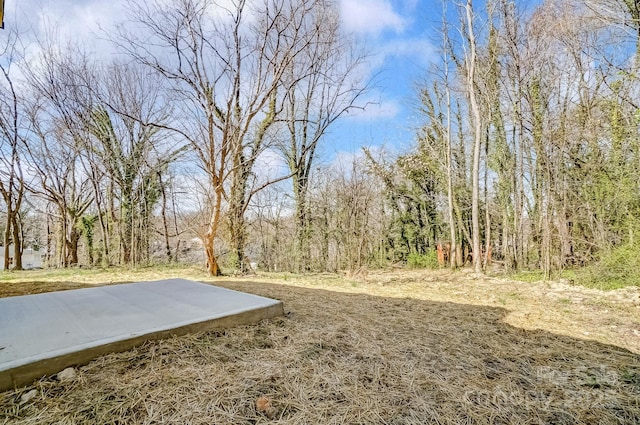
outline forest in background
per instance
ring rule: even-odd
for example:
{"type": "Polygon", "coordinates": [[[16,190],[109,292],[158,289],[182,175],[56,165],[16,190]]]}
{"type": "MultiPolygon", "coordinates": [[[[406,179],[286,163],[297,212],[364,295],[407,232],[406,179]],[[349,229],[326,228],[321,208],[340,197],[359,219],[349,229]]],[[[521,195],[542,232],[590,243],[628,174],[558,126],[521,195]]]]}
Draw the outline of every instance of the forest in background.
{"type": "Polygon", "coordinates": [[[416,85],[417,110],[421,121],[413,148],[397,155],[375,147],[328,165],[318,160],[317,149],[330,135],[331,126],[352,109],[363,107],[362,98],[373,82],[366,80],[367,54],[341,27],[335,2],[323,0],[272,0],[238,1],[225,10],[210,0],[181,0],[168,5],[151,0],[132,2],[128,18],[107,40],[121,55],[111,62],[49,36],[37,39],[36,55],[27,53],[26,34],[4,30],[0,58],[0,190],[6,269],[22,267],[19,254],[26,246],[39,248],[47,266],[102,265],[142,265],[156,262],[200,261],[214,276],[223,268],[246,273],[254,266],[268,271],[352,271],[395,264],[437,267],[437,246],[451,268],[471,264],[480,273],[494,263],[509,271],[538,270],[546,277],[567,269],[583,269],[587,278],[633,279],[639,269],[640,193],[639,93],[640,5],[633,0],[550,0],[527,6],[508,0],[443,5],[438,41],[440,58],[416,85]],[[264,166],[266,157],[275,158],[283,168],[264,166]],[[9,244],[19,252],[10,264],[9,244]]]}

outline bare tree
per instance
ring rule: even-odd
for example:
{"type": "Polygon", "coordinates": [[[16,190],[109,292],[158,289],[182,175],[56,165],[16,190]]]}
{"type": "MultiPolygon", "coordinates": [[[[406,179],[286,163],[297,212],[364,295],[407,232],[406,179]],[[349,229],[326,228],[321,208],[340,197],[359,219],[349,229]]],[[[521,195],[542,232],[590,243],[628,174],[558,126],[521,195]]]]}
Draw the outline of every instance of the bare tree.
{"type": "Polygon", "coordinates": [[[160,176],[184,149],[167,142],[162,127],[172,112],[167,105],[163,105],[160,98],[162,82],[157,74],[149,75],[148,71],[135,64],[112,63],[100,72],[92,90],[97,96],[97,104],[84,111],[82,124],[90,135],[85,148],[102,169],[107,171],[106,175],[110,180],[115,190],[113,194],[118,203],[117,222],[120,251],[120,263],[125,264],[135,264],[149,259],[149,244],[151,232],[151,212],[161,197],[160,176]],[[145,124],[151,122],[156,125],[145,124]]]}
{"type": "Polygon", "coordinates": [[[38,63],[22,68],[30,88],[28,111],[32,135],[26,147],[29,163],[36,178],[30,187],[30,191],[55,205],[58,233],[55,244],[57,253],[55,265],[64,267],[78,263],[78,245],[82,234],[81,218],[94,200],[89,177],[82,173],[81,162],[87,133],[83,131],[79,116],[84,103],[91,102],[87,92],[82,90],[77,77],[80,72],[87,70],[87,58],[77,50],[63,52],[52,45],[42,46],[42,54],[38,63]]]}
{"type": "Polygon", "coordinates": [[[596,18],[602,21],[607,25],[616,25],[628,31],[634,39],[635,46],[636,64],[640,63],[640,3],[636,0],[583,0],[583,3],[592,11],[596,18]]]}
{"type": "Polygon", "coordinates": [[[361,70],[365,57],[354,48],[352,39],[340,30],[338,13],[334,6],[317,1],[309,4],[314,7],[309,14],[308,47],[291,62],[283,77],[284,86],[282,123],[287,127],[280,147],[287,162],[292,178],[295,207],[295,225],[296,231],[294,252],[296,256],[296,271],[302,271],[310,267],[310,225],[308,199],[309,181],[313,167],[318,144],[333,123],[350,109],[360,107],[356,103],[367,89],[367,85],[362,81],[361,70]]]}
{"type": "Polygon", "coordinates": [[[476,273],[482,273],[482,257],[480,231],[479,188],[480,161],[482,140],[482,120],[479,103],[477,99],[476,71],[477,65],[477,43],[474,28],[474,13],[472,0],[468,0],[464,6],[465,22],[465,33],[468,45],[465,60],[466,84],[469,103],[472,118],[473,136],[472,189],[472,245],[474,269],[476,273]]]}
{"type": "Polygon", "coordinates": [[[26,191],[24,178],[22,170],[21,155],[20,110],[18,90],[12,76],[11,68],[18,55],[18,32],[12,31],[7,34],[6,41],[0,52],[0,102],[0,190],[6,209],[6,223],[4,235],[4,269],[7,270],[11,267],[10,244],[14,246],[14,269],[22,270],[23,234],[20,212],[26,191]]]}
{"type": "Polygon", "coordinates": [[[205,172],[214,195],[212,213],[203,239],[209,272],[215,276],[220,270],[215,252],[215,243],[226,207],[236,264],[244,268],[245,213],[251,196],[263,186],[253,172],[254,161],[264,151],[268,130],[276,120],[278,92],[281,88],[283,77],[295,59],[308,48],[311,12],[323,2],[318,1],[268,0],[249,2],[243,0],[222,4],[208,0],[181,0],[168,6],[163,2],[131,2],[131,21],[146,31],[143,36],[122,31],[118,45],[136,60],[156,71],[166,79],[180,119],[163,126],[177,132],[189,142],[199,160],[200,169],[205,172]]]}
{"type": "Polygon", "coordinates": [[[454,204],[455,204],[453,185],[453,170],[452,127],[452,112],[450,66],[451,58],[450,43],[448,33],[448,26],[446,20],[446,2],[443,2],[443,17],[442,36],[443,82],[445,91],[446,113],[446,170],[447,192],[447,201],[450,235],[450,246],[449,257],[451,269],[455,269],[458,265],[457,247],[454,204]]]}
{"type": "Polygon", "coordinates": [[[339,160],[330,166],[314,169],[318,174],[309,188],[309,197],[311,216],[311,224],[318,230],[311,235],[312,249],[311,270],[328,271],[346,270],[350,273],[357,274],[363,271],[377,257],[376,252],[380,247],[382,232],[387,223],[380,215],[385,208],[382,198],[382,185],[378,179],[367,171],[366,162],[359,154],[352,157],[339,160]]]}
{"type": "Polygon", "coordinates": [[[294,269],[295,265],[291,256],[290,243],[293,239],[292,218],[288,212],[291,207],[288,201],[289,195],[281,183],[270,186],[254,196],[252,202],[251,213],[254,218],[252,227],[252,234],[257,243],[257,266],[268,271],[275,272],[294,269]]]}
{"type": "Polygon", "coordinates": [[[79,158],[81,154],[81,147],[73,141],[73,136],[58,123],[53,123],[53,128],[45,128],[46,120],[42,111],[31,111],[30,118],[32,122],[34,135],[29,144],[28,151],[30,164],[37,177],[30,187],[31,191],[54,205],[57,211],[56,216],[59,227],[56,245],[58,254],[56,265],[65,266],[78,264],[78,245],[82,231],[81,218],[93,201],[93,195],[88,177],[82,175],[79,158]]]}
{"type": "Polygon", "coordinates": [[[116,44],[137,61],[153,70],[166,79],[169,86],[166,102],[172,102],[180,118],[163,126],[182,136],[192,147],[208,180],[214,195],[210,218],[202,236],[209,273],[217,276],[220,272],[214,244],[221,224],[223,206],[227,197],[225,185],[230,175],[230,161],[233,154],[233,137],[238,129],[232,121],[235,112],[240,113],[240,105],[233,102],[233,96],[240,91],[240,73],[234,79],[234,70],[241,73],[237,59],[242,59],[242,52],[234,50],[230,37],[239,42],[245,1],[234,4],[235,9],[217,8],[213,2],[206,0],[180,0],[169,5],[159,2],[130,2],[130,22],[144,30],[144,34],[132,34],[122,27],[116,44]]]}

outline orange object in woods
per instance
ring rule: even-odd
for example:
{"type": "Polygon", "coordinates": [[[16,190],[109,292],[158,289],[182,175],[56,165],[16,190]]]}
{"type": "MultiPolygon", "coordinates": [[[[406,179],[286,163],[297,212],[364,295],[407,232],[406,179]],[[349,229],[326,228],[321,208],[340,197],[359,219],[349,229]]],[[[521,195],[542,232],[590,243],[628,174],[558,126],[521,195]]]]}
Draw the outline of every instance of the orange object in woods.
{"type": "Polygon", "coordinates": [[[437,251],[437,255],[438,263],[440,267],[444,267],[450,263],[451,257],[451,244],[448,242],[443,244],[439,242],[436,247],[437,251]]]}
{"type": "Polygon", "coordinates": [[[437,256],[438,264],[440,267],[444,267],[445,265],[445,257],[443,247],[441,243],[438,243],[436,248],[437,250],[437,256]]]}

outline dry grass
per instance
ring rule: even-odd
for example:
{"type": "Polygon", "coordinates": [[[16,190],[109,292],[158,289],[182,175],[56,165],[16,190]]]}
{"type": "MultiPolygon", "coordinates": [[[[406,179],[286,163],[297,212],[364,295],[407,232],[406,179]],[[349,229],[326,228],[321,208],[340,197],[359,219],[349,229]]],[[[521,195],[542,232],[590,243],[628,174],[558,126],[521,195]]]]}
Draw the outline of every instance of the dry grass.
{"type": "MultiPolygon", "coordinates": [[[[381,272],[348,279],[333,275],[299,277],[286,275],[257,276],[242,281],[216,280],[217,285],[284,300],[286,316],[250,326],[150,343],[127,352],[104,356],[79,369],[76,381],[60,382],[53,377],[45,378],[30,387],[0,394],[0,424],[267,424],[635,424],[640,423],[640,336],[632,332],[640,329],[637,291],[600,292],[561,284],[521,283],[489,278],[475,278],[462,272],[381,272]],[[34,388],[38,392],[34,399],[20,405],[21,396],[34,388]]],[[[31,285],[27,273],[0,283],[0,294],[89,286],[99,281],[116,282],[175,276],[212,281],[197,270],[144,271],[124,277],[110,273],[62,277],[57,285],[53,274],[31,275],[43,284],[31,285]]]]}

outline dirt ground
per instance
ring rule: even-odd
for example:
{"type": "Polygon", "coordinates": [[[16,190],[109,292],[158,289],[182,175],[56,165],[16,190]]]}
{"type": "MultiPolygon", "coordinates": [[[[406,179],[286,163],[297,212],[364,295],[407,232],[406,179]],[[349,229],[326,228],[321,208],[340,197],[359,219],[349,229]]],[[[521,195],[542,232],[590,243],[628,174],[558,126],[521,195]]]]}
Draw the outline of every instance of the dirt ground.
{"type": "Polygon", "coordinates": [[[148,343],[127,352],[104,356],[76,369],[77,376],[69,381],[48,376],[28,387],[0,394],[0,424],[496,424],[640,424],[640,289],[634,288],[607,292],[577,287],[561,282],[522,283],[494,277],[479,277],[465,271],[405,271],[362,272],[355,276],[322,275],[302,276],[268,274],[239,279],[210,279],[200,271],[183,269],[143,274],[97,273],[59,276],[22,274],[0,280],[0,297],[108,283],[170,277],[183,277],[283,300],[286,316],[254,325],[148,343]]]}

